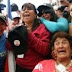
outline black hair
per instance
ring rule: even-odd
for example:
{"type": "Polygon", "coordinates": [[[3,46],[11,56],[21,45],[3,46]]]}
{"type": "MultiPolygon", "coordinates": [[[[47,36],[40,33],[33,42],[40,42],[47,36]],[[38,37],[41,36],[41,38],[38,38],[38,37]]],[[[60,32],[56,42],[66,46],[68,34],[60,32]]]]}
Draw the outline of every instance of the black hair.
{"type": "Polygon", "coordinates": [[[50,47],[51,49],[54,45],[55,40],[58,38],[65,38],[69,41],[71,49],[72,49],[72,35],[71,37],[68,33],[60,31],[61,32],[56,32],[53,36],[51,40],[51,44],[50,47]]]}
{"type": "Polygon", "coordinates": [[[51,15],[51,20],[49,21],[57,21],[58,18],[57,17],[53,8],[50,4],[46,5],[41,5],[37,8],[38,12],[38,16],[40,17],[44,14],[42,13],[50,13],[51,15]]]}
{"type": "MultiPolygon", "coordinates": [[[[26,8],[30,8],[31,7],[37,15],[36,7],[32,4],[30,3],[26,3],[22,5],[22,11],[24,7],[26,8]]],[[[37,16],[34,20],[33,27],[32,25],[32,30],[35,30],[40,24],[41,23],[39,19],[37,19],[37,16]]],[[[24,21],[23,24],[25,25],[24,21]]]]}
{"type": "Polygon", "coordinates": [[[36,7],[31,3],[26,3],[24,4],[23,4],[21,9],[23,10],[24,6],[26,8],[32,8],[37,15],[36,7]]]}

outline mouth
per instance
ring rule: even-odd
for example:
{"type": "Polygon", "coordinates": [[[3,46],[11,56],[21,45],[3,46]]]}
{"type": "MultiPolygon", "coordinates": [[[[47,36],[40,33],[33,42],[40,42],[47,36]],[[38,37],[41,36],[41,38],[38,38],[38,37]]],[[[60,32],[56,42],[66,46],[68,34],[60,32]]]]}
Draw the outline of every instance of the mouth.
{"type": "Polygon", "coordinates": [[[59,50],[58,53],[63,54],[67,52],[64,50],[59,50]]]}
{"type": "Polygon", "coordinates": [[[25,16],[23,17],[28,18],[30,16],[29,13],[27,13],[23,15],[25,16]]]}

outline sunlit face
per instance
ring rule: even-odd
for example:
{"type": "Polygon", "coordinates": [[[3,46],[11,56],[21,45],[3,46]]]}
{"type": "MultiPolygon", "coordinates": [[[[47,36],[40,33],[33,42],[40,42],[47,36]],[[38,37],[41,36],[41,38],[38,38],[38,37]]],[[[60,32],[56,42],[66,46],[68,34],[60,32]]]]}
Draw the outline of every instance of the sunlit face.
{"type": "Polygon", "coordinates": [[[54,49],[57,54],[57,58],[70,58],[71,54],[71,50],[69,42],[66,38],[57,38],[54,43],[54,49]]]}
{"type": "Polygon", "coordinates": [[[1,36],[6,28],[6,26],[5,22],[1,21],[1,18],[0,20],[0,36],[1,36]]]}
{"type": "Polygon", "coordinates": [[[72,5],[70,5],[70,15],[72,18],[72,5]]]}
{"type": "Polygon", "coordinates": [[[28,23],[33,22],[36,17],[36,15],[33,9],[31,8],[26,8],[24,7],[22,11],[22,20],[26,23],[28,23]]]}

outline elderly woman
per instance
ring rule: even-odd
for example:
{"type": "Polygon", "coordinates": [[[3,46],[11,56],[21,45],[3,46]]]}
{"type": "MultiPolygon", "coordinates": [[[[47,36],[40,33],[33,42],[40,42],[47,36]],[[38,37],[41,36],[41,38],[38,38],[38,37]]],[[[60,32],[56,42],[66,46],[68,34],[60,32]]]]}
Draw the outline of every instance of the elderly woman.
{"type": "Polygon", "coordinates": [[[51,42],[52,52],[53,54],[55,51],[56,57],[56,59],[46,60],[39,62],[35,67],[33,71],[34,72],[72,72],[72,62],[71,58],[72,48],[72,40],[71,36],[64,32],[58,32],[55,34],[54,35],[51,42]]]}

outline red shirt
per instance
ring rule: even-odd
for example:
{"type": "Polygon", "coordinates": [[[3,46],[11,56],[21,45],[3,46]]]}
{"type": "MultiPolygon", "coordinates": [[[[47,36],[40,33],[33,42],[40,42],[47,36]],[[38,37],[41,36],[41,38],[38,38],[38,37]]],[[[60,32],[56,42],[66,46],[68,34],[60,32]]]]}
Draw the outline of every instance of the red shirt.
{"type": "MultiPolygon", "coordinates": [[[[49,60],[44,60],[38,63],[35,67],[32,72],[56,72],[55,61],[56,60],[51,59],[49,60]]],[[[67,71],[68,72],[72,72],[72,65],[68,70],[70,71],[67,71]]],[[[66,72],[66,71],[58,71],[61,72],[66,72]]]]}
{"type": "Polygon", "coordinates": [[[28,49],[26,53],[24,54],[24,58],[18,58],[17,56],[16,60],[16,63],[20,66],[27,69],[33,69],[37,63],[43,60],[45,60],[49,53],[50,37],[50,33],[45,27],[43,24],[40,24],[40,25],[37,29],[33,31],[29,34],[28,35],[28,49]]]}
{"type": "Polygon", "coordinates": [[[24,54],[24,58],[18,58],[16,59],[16,63],[20,66],[24,68],[31,69],[33,69],[37,63],[47,58],[45,57],[47,56],[49,52],[48,49],[50,48],[48,48],[50,44],[50,33],[45,27],[43,24],[40,24],[40,25],[35,31],[31,32],[28,36],[28,49],[26,53],[24,54]]]}

